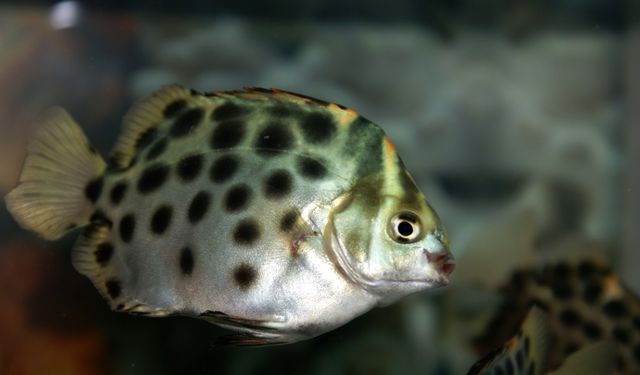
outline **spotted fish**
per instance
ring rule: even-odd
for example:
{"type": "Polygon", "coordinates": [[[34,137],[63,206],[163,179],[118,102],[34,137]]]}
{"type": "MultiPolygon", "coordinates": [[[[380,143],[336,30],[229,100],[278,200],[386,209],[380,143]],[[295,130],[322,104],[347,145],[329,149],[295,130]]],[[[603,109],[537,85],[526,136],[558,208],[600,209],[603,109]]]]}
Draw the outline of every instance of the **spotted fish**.
{"type": "Polygon", "coordinates": [[[63,109],[53,109],[45,115],[30,145],[18,186],[5,197],[8,209],[21,225],[53,241],[73,228],[84,227],[72,254],[76,270],[88,276],[114,310],[152,316],[183,315],[200,317],[235,331],[226,342],[247,345],[290,343],[315,336],[335,328],[378,305],[388,304],[409,293],[445,285],[454,266],[443,226],[399,158],[392,142],[377,125],[343,106],[279,90],[255,88],[228,92],[201,93],[175,85],[166,87],[135,104],[125,117],[123,129],[107,164],[90,145],[80,128],[63,109]]]}
{"type": "Polygon", "coordinates": [[[601,341],[591,344],[567,357],[559,368],[552,371],[549,364],[549,356],[554,345],[552,333],[549,327],[549,317],[540,307],[532,306],[521,326],[514,335],[498,348],[492,350],[472,366],[467,375],[573,375],[598,375],[611,374],[615,371],[616,365],[615,348],[612,342],[601,341]]]}
{"type": "Polygon", "coordinates": [[[640,374],[640,299],[629,289],[623,285],[606,261],[600,255],[589,255],[548,262],[542,266],[517,269],[507,284],[501,288],[504,299],[503,305],[495,315],[485,332],[475,341],[481,352],[493,347],[517,325],[513,320],[524,315],[533,302],[546,312],[549,333],[553,344],[548,349],[547,359],[549,368],[556,368],[574,353],[604,340],[613,342],[616,355],[615,369],[603,373],[611,374],[640,374]]]}

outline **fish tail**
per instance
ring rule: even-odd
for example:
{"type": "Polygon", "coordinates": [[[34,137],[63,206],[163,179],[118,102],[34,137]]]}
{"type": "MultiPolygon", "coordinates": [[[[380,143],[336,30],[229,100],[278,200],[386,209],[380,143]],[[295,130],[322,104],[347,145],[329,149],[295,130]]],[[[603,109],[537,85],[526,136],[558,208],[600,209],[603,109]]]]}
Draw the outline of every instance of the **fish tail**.
{"type": "Polygon", "coordinates": [[[93,206],[100,194],[102,187],[102,178],[107,165],[102,158],[89,143],[82,130],[65,110],[57,107],[49,110],[42,117],[41,124],[29,144],[26,158],[17,186],[5,196],[6,206],[18,223],[25,228],[32,230],[49,240],[57,239],[69,230],[88,224],[90,216],[94,210],[93,206]]]}

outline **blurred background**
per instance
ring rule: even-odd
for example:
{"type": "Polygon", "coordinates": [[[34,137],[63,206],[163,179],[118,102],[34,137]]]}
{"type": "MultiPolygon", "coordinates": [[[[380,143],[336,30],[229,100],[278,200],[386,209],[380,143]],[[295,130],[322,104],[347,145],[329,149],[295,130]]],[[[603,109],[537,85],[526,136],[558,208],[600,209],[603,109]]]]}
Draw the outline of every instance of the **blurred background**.
{"type": "MultiPolygon", "coordinates": [[[[640,126],[640,3],[629,0],[573,0],[337,1],[235,1],[231,4],[191,0],[176,2],[145,0],[132,5],[125,1],[2,1],[0,10],[0,193],[4,195],[15,185],[35,118],[50,105],[64,106],[78,120],[98,150],[106,156],[119,132],[121,117],[134,101],[166,84],[177,83],[206,92],[252,86],[275,87],[344,104],[382,126],[394,141],[407,166],[447,226],[458,265],[449,288],[412,296],[390,307],[376,309],[332,333],[294,345],[257,349],[217,347],[212,343],[225,331],[205,322],[181,317],[154,319],[111,313],[89,281],[73,270],[69,257],[76,233],[50,244],[21,229],[0,205],[0,374],[243,374],[262,373],[359,374],[463,374],[482,354],[472,342],[482,333],[503,297],[501,290],[515,269],[587,250],[602,253],[631,295],[640,290],[640,126]]],[[[640,362],[640,334],[633,334],[630,342],[640,362]]]]}

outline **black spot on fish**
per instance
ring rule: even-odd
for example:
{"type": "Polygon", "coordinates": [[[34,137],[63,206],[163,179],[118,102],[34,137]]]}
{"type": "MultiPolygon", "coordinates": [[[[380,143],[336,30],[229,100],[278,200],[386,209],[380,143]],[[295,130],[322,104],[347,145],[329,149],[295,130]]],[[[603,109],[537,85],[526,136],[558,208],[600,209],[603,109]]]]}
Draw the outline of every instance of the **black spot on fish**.
{"type": "Polygon", "coordinates": [[[299,111],[296,111],[290,106],[282,104],[278,104],[268,108],[268,111],[270,115],[277,117],[290,117],[295,115],[299,111]]]}
{"type": "Polygon", "coordinates": [[[110,260],[113,254],[114,249],[112,244],[106,242],[98,245],[94,253],[96,262],[102,267],[106,266],[110,260]]]}
{"type": "Polygon", "coordinates": [[[572,354],[577,351],[580,347],[577,343],[573,342],[569,342],[565,345],[564,350],[565,357],[566,356],[568,356],[572,354]]]}
{"type": "Polygon", "coordinates": [[[236,283],[240,289],[245,290],[249,288],[255,281],[257,274],[256,270],[248,264],[243,263],[236,267],[233,273],[233,277],[236,283]]]}
{"type": "Polygon", "coordinates": [[[280,220],[280,224],[279,226],[281,231],[286,232],[290,231],[294,226],[299,216],[299,212],[295,209],[293,209],[284,214],[280,220]]]}
{"type": "Polygon", "coordinates": [[[120,181],[113,186],[110,192],[110,199],[112,204],[116,205],[120,203],[124,197],[125,194],[127,190],[128,184],[124,181],[120,181]]]}
{"type": "Polygon", "coordinates": [[[619,300],[612,300],[603,305],[603,310],[606,315],[612,318],[619,318],[623,317],[627,315],[627,309],[623,301],[619,300]]]}
{"type": "Polygon", "coordinates": [[[115,279],[111,279],[106,282],[105,287],[106,285],[107,294],[113,299],[115,299],[119,297],[121,293],[121,287],[120,282],[115,279]]]}
{"type": "Polygon", "coordinates": [[[632,318],[633,323],[636,329],[640,330],[640,317],[638,316],[636,316],[632,318]]]}
{"type": "Polygon", "coordinates": [[[569,277],[571,273],[571,269],[567,263],[561,262],[563,263],[559,263],[554,266],[554,274],[555,278],[563,280],[565,280],[569,277]]]}
{"type": "Polygon", "coordinates": [[[326,167],[319,161],[315,159],[307,157],[298,157],[298,170],[301,175],[307,178],[312,179],[319,179],[325,177],[327,173],[326,167]]]}
{"type": "Polygon", "coordinates": [[[523,350],[521,349],[517,351],[515,356],[516,362],[516,366],[519,373],[524,369],[524,364],[525,360],[523,350]]]}
{"type": "Polygon", "coordinates": [[[248,185],[244,184],[239,184],[230,188],[227,192],[225,196],[225,206],[227,210],[231,212],[241,210],[247,206],[251,198],[252,192],[248,185]]]}
{"type": "Polygon", "coordinates": [[[515,371],[515,369],[511,358],[507,357],[509,358],[505,358],[505,366],[506,374],[509,375],[514,375],[515,371]]]}
{"type": "Polygon", "coordinates": [[[627,368],[627,364],[624,358],[618,354],[616,357],[616,366],[619,373],[625,373],[625,372],[627,368]]]}
{"type": "Polygon", "coordinates": [[[147,129],[140,135],[136,141],[135,147],[137,150],[141,150],[145,148],[151,144],[157,137],[157,129],[154,127],[152,127],[147,129]]]}
{"type": "Polygon", "coordinates": [[[383,161],[383,141],[385,136],[383,131],[378,127],[362,116],[358,116],[348,127],[349,131],[343,154],[356,158],[357,164],[356,176],[361,177],[365,177],[376,173],[382,169],[383,161]],[[353,152],[356,150],[362,150],[362,152],[353,152]]]}
{"type": "Polygon", "coordinates": [[[533,359],[532,359],[528,369],[528,375],[535,375],[536,373],[536,365],[533,359]]]}
{"type": "Polygon", "coordinates": [[[203,218],[207,211],[209,207],[210,203],[210,194],[205,191],[200,191],[193,199],[190,204],[188,210],[188,219],[190,223],[195,223],[199,221],[203,218]]]}
{"type": "Polygon", "coordinates": [[[85,195],[90,202],[95,203],[99,198],[103,188],[103,177],[101,176],[92,180],[86,185],[85,190],[85,195]]]}
{"type": "Polygon", "coordinates": [[[187,103],[184,99],[177,99],[172,102],[166,106],[163,112],[164,117],[169,118],[173,117],[176,115],[186,107],[187,103]]]}
{"type": "Polygon", "coordinates": [[[151,230],[156,234],[161,234],[165,232],[168,227],[170,223],[173,211],[171,207],[167,205],[163,205],[156,210],[152,216],[151,221],[151,230]]]}
{"type": "Polygon", "coordinates": [[[574,295],[574,291],[569,283],[563,280],[554,280],[551,286],[554,296],[559,299],[566,299],[570,298],[574,295]]]}
{"type": "Polygon", "coordinates": [[[496,375],[503,375],[505,374],[503,369],[500,363],[496,363],[494,370],[495,374],[496,375]]]}
{"type": "Polygon", "coordinates": [[[192,250],[188,247],[186,247],[181,250],[180,255],[179,264],[181,272],[185,276],[191,276],[194,266],[194,256],[192,250]]]}
{"type": "Polygon", "coordinates": [[[260,228],[258,222],[250,218],[241,220],[236,226],[233,233],[233,238],[237,244],[245,245],[249,245],[255,242],[260,236],[260,228]]]}
{"type": "Polygon", "coordinates": [[[130,242],[133,236],[135,229],[135,220],[133,214],[127,214],[120,220],[119,227],[119,231],[122,241],[126,243],[130,242]]]}
{"type": "Polygon", "coordinates": [[[186,135],[194,130],[201,122],[204,116],[204,110],[201,108],[192,108],[180,115],[175,121],[172,126],[170,130],[170,135],[174,137],[181,137],[186,135]]]}
{"type": "Polygon", "coordinates": [[[583,293],[583,299],[588,303],[593,303],[597,302],[600,297],[602,293],[602,287],[599,283],[595,282],[590,282],[585,285],[583,293]]]}
{"type": "Polygon", "coordinates": [[[612,333],[613,338],[617,341],[623,344],[628,344],[630,341],[630,336],[627,330],[620,327],[614,327],[611,333],[612,333]]]}
{"type": "Polygon", "coordinates": [[[202,169],[204,161],[202,155],[198,154],[194,154],[185,157],[177,163],[177,174],[182,180],[186,182],[191,181],[196,178],[202,169]]]}
{"type": "Polygon", "coordinates": [[[290,173],[284,169],[280,169],[275,171],[266,178],[264,182],[264,193],[267,198],[282,198],[291,192],[293,184],[293,181],[290,173]]]}
{"type": "Polygon", "coordinates": [[[512,274],[510,284],[512,286],[518,291],[524,291],[527,282],[529,278],[529,274],[525,271],[519,270],[512,274]]]}
{"type": "Polygon", "coordinates": [[[245,132],[245,124],[240,121],[233,120],[229,121],[223,122],[216,127],[212,133],[210,141],[210,145],[212,149],[218,149],[231,148],[237,146],[243,139],[245,132]]]}
{"type": "Polygon", "coordinates": [[[530,352],[530,337],[528,336],[527,335],[524,339],[524,351],[526,356],[528,357],[530,352]]]}
{"type": "Polygon", "coordinates": [[[578,275],[582,278],[589,278],[593,276],[597,273],[597,269],[595,265],[590,261],[589,260],[585,260],[581,262],[580,263],[578,267],[578,275]]]}
{"type": "Polygon", "coordinates": [[[160,188],[167,179],[169,173],[169,169],[166,165],[162,164],[156,164],[146,168],[142,173],[137,185],[138,191],[141,193],[149,193],[160,188]]]}
{"type": "Polygon", "coordinates": [[[580,324],[580,318],[576,311],[575,310],[570,308],[565,308],[560,314],[560,321],[566,326],[570,327],[574,327],[580,324]]]}
{"type": "Polygon", "coordinates": [[[324,113],[314,112],[307,115],[300,124],[303,135],[306,141],[313,144],[325,143],[332,138],[336,131],[336,125],[331,116],[324,113]]]}
{"type": "Polygon", "coordinates": [[[212,113],[212,119],[219,122],[226,121],[246,114],[250,111],[246,107],[240,106],[232,102],[228,102],[221,105],[215,109],[212,113]]]}
{"type": "Polygon", "coordinates": [[[167,148],[167,141],[164,137],[163,139],[158,140],[149,150],[146,155],[146,159],[147,161],[151,161],[155,159],[165,152],[167,148]]]}
{"type": "Polygon", "coordinates": [[[584,335],[589,339],[594,341],[600,339],[602,336],[602,330],[596,323],[592,322],[585,322],[582,327],[584,335]]]}
{"type": "Polygon", "coordinates": [[[212,182],[219,183],[229,180],[235,174],[238,169],[239,164],[239,160],[236,156],[232,155],[226,155],[217,159],[213,164],[210,171],[210,178],[212,182]]]}
{"type": "Polygon", "coordinates": [[[255,144],[258,153],[263,156],[274,156],[279,154],[292,148],[294,141],[293,135],[291,133],[284,124],[278,123],[271,123],[258,134],[255,144]]]}
{"type": "Polygon", "coordinates": [[[636,344],[633,350],[633,354],[637,362],[640,362],[640,344],[636,344]]]}

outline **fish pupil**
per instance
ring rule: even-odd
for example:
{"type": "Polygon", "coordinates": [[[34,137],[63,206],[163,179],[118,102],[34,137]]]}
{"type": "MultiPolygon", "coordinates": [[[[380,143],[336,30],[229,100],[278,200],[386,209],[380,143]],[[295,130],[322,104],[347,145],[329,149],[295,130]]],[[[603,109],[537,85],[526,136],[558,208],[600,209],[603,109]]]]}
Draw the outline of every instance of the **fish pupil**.
{"type": "Polygon", "coordinates": [[[402,221],[398,224],[397,229],[399,234],[405,237],[411,236],[413,233],[413,225],[410,223],[406,221],[402,221]]]}

